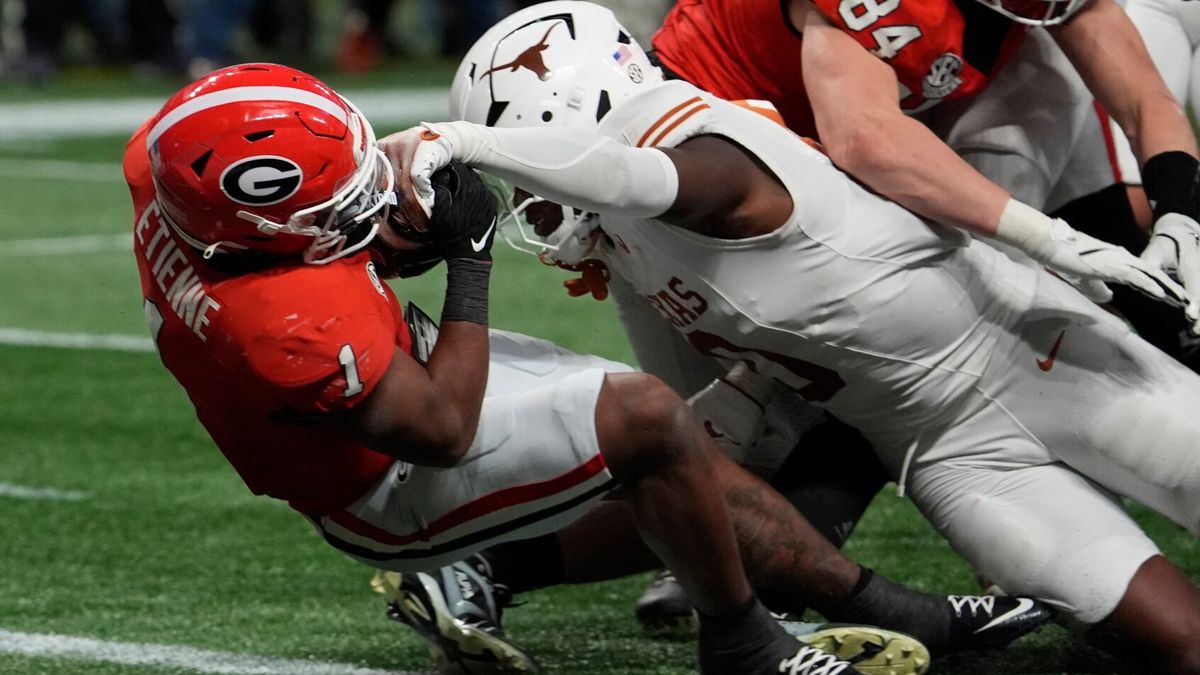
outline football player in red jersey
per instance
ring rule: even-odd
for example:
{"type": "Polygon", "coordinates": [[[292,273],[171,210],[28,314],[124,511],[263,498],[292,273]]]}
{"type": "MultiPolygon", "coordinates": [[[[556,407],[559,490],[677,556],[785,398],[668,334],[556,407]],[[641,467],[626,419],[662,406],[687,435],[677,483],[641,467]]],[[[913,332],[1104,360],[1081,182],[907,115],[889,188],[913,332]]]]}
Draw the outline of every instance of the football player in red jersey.
{"type": "MultiPolygon", "coordinates": [[[[822,598],[857,587],[864,571],[824,542],[782,498],[722,456],[679,397],[652,377],[600,358],[576,355],[534,338],[487,329],[488,288],[496,210],[494,199],[473,171],[456,164],[436,173],[428,185],[434,206],[382,224],[394,197],[391,164],[376,146],[372,129],[356,108],[314,77],[274,64],[247,64],[216,71],[179,91],[134,134],[123,164],[134,204],[134,238],[146,318],[164,364],[188,393],[200,421],[251,491],[285,501],[310,521],[327,543],[370,566],[404,573],[412,602],[435,602],[427,571],[492,544],[554,532],[579,516],[619,485],[647,543],[676,572],[701,616],[699,666],[702,673],[778,673],[783,663],[795,674],[859,672],[845,661],[792,639],[755,598],[743,571],[738,536],[748,559],[822,598]],[[384,260],[401,271],[420,270],[443,258],[447,263],[446,297],[439,325],[410,306],[407,313],[380,277],[384,260]],[[377,234],[396,247],[422,246],[407,257],[373,240],[377,234]],[[771,540],[746,535],[770,530],[771,540]]],[[[455,577],[456,609],[472,620],[428,628],[433,639],[461,642],[457,667],[535,670],[536,662],[498,633],[496,608],[468,570],[455,577]]],[[[426,605],[424,620],[442,616],[426,605]]]]}
{"type": "MultiPolygon", "coordinates": [[[[654,40],[656,54],[668,71],[726,98],[764,98],[776,104],[791,127],[803,134],[815,131],[834,161],[876,190],[924,216],[1012,244],[1054,270],[1079,277],[1081,271],[1063,263],[1060,252],[1079,247],[1073,233],[1026,204],[1043,208],[1066,167],[1078,128],[1091,113],[1090,90],[1134,141],[1158,215],[1156,234],[1179,243],[1179,255],[1165,256],[1154,246],[1146,263],[1178,271],[1182,280],[1200,278],[1192,268],[1200,200],[1190,187],[1200,172],[1195,141],[1185,115],[1156,72],[1132,24],[1113,0],[1034,0],[949,3],[941,0],[685,0],[677,5],[654,40]],[[920,112],[939,134],[911,115],[920,112]]],[[[1074,195],[1059,195],[1058,205],[1112,184],[1112,175],[1080,182],[1074,195]]],[[[1096,281],[1081,287],[1092,299],[1107,300],[1112,294],[1096,281]]],[[[1185,312],[1193,324],[1200,318],[1200,300],[1192,299],[1185,312]]]]}

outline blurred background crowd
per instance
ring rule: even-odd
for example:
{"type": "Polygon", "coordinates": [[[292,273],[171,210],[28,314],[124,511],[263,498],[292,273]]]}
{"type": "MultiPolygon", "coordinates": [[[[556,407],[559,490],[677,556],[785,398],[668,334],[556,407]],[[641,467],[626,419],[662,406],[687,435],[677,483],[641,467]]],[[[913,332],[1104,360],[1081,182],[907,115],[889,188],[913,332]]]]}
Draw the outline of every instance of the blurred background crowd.
{"type": "MultiPolygon", "coordinates": [[[[0,79],[35,84],[50,82],[64,66],[127,67],[140,76],[194,79],[218,67],[247,60],[272,60],[315,71],[368,72],[391,58],[458,58],[485,30],[508,13],[537,0],[0,0],[0,79]]],[[[646,45],[672,0],[603,0],[646,45]]]]}

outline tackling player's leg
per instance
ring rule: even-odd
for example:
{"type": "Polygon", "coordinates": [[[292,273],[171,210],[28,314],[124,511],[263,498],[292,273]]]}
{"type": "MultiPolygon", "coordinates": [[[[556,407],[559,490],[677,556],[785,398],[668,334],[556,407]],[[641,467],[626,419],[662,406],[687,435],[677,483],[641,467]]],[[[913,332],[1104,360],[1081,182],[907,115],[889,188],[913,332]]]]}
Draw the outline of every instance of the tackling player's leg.
{"type": "Polygon", "coordinates": [[[1200,673],[1200,599],[1200,590],[1174,565],[1160,554],[1149,559],[1139,568],[1114,612],[1094,630],[1102,634],[1108,649],[1113,649],[1114,643],[1136,645],[1143,655],[1148,652],[1154,654],[1163,672],[1187,674],[1200,673]]]}
{"type": "MultiPolygon", "coordinates": [[[[781,672],[787,665],[793,675],[823,672],[855,672],[853,667],[817,649],[798,645],[754,598],[742,566],[814,564],[801,540],[787,536],[757,541],[758,524],[749,524],[738,514],[738,499],[730,489],[750,492],[767,487],[728,461],[698,423],[685,402],[660,380],[643,374],[609,374],[596,405],[596,433],[602,454],[614,476],[620,480],[643,540],[675,573],[699,614],[699,664],[702,672],[781,672]],[[730,480],[730,473],[738,473],[750,482],[730,480]]],[[[850,560],[828,562],[829,575],[857,576],[857,567],[850,560]]],[[[787,505],[775,492],[776,507],[787,505]]],[[[797,524],[807,524],[793,511],[797,524]]]]}

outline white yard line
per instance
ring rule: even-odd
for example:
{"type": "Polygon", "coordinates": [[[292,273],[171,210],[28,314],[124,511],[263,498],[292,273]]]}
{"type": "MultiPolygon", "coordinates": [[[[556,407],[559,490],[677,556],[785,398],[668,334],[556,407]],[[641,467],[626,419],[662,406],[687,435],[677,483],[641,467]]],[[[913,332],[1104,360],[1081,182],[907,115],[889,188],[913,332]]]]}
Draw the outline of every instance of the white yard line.
{"type": "Polygon", "coordinates": [[[243,675],[417,675],[410,671],[386,670],[361,667],[342,663],[266,657],[200,649],[182,646],[118,642],[62,635],[17,632],[0,629],[0,653],[112,663],[124,665],[186,669],[197,673],[243,675]]]}
{"type": "Polygon", "coordinates": [[[8,240],[0,239],[0,257],[16,257],[94,253],[132,250],[132,232],[121,234],[85,235],[58,237],[8,240]]]}
{"type": "Polygon", "coordinates": [[[0,497],[6,497],[22,499],[57,501],[81,501],[91,498],[92,494],[87,492],[60,490],[52,488],[37,488],[9,483],[0,482],[0,497]]]}
{"type": "Polygon", "coordinates": [[[152,341],[148,336],[52,332],[0,327],[0,345],[67,348],[72,349],[121,351],[142,353],[156,351],[152,341]]]}
{"type": "MultiPolygon", "coordinates": [[[[144,121],[156,112],[166,99],[145,97],[114,99],[89,99],[6,104],[0,106],[0,139],[23,139],[122,134],[130,134],[144,121]]],[[[448,118],[449,91],[445,88],[422,88],[418,89],[364,90],[341,92],[361,109],[381,136],[399,125],[422,121],[439,121],[448,118]]]]}

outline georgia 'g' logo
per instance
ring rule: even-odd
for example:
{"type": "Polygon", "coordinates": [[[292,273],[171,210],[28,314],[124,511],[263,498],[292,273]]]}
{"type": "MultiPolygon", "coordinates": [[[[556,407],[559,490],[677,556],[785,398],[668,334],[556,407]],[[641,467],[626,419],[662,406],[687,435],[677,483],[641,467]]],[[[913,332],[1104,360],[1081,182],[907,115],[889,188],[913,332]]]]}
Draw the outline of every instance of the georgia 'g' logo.
{"type": "Polygon", "coordinates": [[[254,206],[265,206],[279,203],[291,196],[299,189],[303,178],[302,169],[294,162],[284,157],[267,155],[250,157],[233,163],[222,172],[219,183],[222,191],[232,200],[242,204],[254,206]]]}

